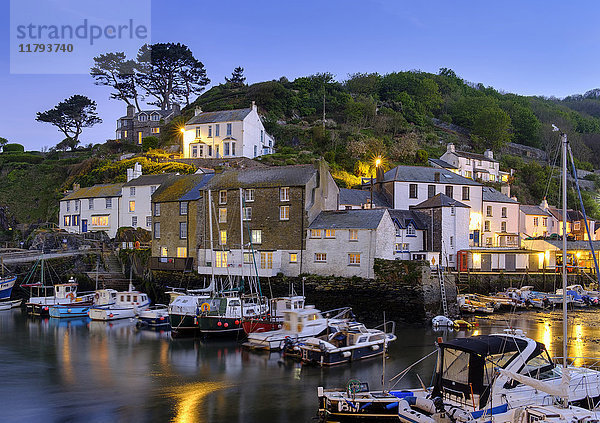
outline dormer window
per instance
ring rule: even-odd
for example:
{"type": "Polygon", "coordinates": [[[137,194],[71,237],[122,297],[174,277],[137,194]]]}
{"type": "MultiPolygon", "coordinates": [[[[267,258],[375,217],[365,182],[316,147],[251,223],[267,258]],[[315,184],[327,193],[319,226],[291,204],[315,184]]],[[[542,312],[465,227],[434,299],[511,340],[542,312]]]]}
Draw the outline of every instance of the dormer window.
{"type": "Polygon", "coordinates": [[[157,113],[153,113],[151,116],[151,120],[154,121],[159,121],[160,119],[160,115],[157,113]]]}
{"type": "Polygon", "coordinates": [[[138,120],[141,122],[146,122],[148,120],[148,116],[146,114],[142,113],[140,115],[139,113],[138,120]]]}
{"type": "Polygon", "coordinates": [[[406,232],[407,236],[414,236],[416,235],[416,231],[414,226],[412,224],[408,224],[406,228],[406,232]]]}

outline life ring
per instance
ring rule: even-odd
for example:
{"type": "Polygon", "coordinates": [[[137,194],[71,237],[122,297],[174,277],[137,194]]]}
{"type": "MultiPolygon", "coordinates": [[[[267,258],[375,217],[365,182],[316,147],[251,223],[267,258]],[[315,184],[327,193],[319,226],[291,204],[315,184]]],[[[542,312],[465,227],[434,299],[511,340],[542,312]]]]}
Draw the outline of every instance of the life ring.
{"type": "Polygon", "coordinates": [[[75,297],[76,296],[72,293],[70,293],[65,296],[71,300],[73,300],[75,297]]]}
{"type": "Polygon", "coordinates": [[[202,312],[209,312],[210,310],[210,304],[205,302],[206,303],[201,304],[201,308],[200,306],[202,312]]]}
{"type": "Polygon", "coordinates": [[[138,241],[136,241],[134,245],[135,249],[139,249],[140,247],[140,242],[138,241]]]}

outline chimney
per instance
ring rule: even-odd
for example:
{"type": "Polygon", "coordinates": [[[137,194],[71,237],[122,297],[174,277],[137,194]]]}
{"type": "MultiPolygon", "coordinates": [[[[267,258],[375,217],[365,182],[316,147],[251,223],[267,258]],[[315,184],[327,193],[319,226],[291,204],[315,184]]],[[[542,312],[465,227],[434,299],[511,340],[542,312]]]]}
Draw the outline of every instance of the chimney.
{"type": "Polygon", "coordinates": [[[377,168],[376,166],[376,182],[378,183],[382,183],[384,179],[384,171],[382,166],[378,166],[377,168]]]}
{"type": "Polygon", "coordinates": [[[202,111],[201,107],[197,106],[196,105],[195,112],[195,116],[197,116],[202,113],[202,111]]]}
{"type": "Polygon", "coordinates": [[[73,183],[73,191],[76,191],[80,189],[80,185],[79,183],[75,183],[74,185],[73,183]]]}
{"type": "Polygon", "coordinates": [[[251,102],[251,106],[252,110],[257,110],[257,107],[254,100],[251,102]]]}
{"type": "Polygon", "coordinates": [[[134,180],[133,175],[133,170],[132,168],[128,168],[127,171],[127,182],[131,181],[133,178],[134,180]]]}
{"type": "Polygon", "coordinates": [[[546,198],[545,196],[541,204],[540,205],[540,206],[543,210],[547,210],[548,208],[548,203],[546,198]]]}
{"type": "Polygon", "coordinates": [[[179,115],[180,113],[180,105],[177,103],[173,103],[172,106],[172,111],[174,115],[179,115]]]}
{"type": "Polygon", "coordinates": [[[454,153],[455,151],[455,147],[453,143],[449,143],[448,145],[447,143],[447,152],[450,153],[454,153]]]}
{"type": "Polygon", "coordinates": [[[484,156],[489,159],[493,160],[493,151],[489,149],[486,149],[484,152],[484,156]]]}
{"type": "Polygon", "coordinates": [[[511,197],[510,192],[510,185],[506,184],[503,184],[501,187],[501,193],[507,196],[507,197],[511,197]]]}
{"type": "Polygon", "coordinates": [[[126,116],[129,118],[133,118],[135,114],[135,106],[131,105],[128,105],[126,111],[126,116]]]}

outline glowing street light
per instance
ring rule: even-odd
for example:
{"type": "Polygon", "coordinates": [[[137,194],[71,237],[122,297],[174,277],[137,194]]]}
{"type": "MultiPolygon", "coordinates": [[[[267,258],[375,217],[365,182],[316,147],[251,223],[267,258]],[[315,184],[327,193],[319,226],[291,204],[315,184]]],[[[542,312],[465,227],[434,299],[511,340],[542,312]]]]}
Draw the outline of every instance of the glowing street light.
{"type": "MultiPolygon", "coordinates": [[[[370,207],[372,210],[373,206],[373,175],[371,178],[371,184],[370,203],[370,207]]],[[[378,157],[374,160],[375,168],[375,177],[377,176],[377,172],[378,168],[381,163],[381,159],[382,158],[378,157]]]]}

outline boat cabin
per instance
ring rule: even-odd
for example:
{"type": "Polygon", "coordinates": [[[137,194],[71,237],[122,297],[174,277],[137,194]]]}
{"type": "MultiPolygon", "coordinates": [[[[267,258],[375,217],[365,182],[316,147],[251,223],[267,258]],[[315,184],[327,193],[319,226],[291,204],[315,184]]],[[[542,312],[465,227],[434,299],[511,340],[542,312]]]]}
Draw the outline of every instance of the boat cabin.
{"type": "MultiPolygon", "coordinates": [[[[478,408],[483,408],[488,402],[492,385],[495,381],[496,369],[501,368],[532,377],[539,380],[555,377],[554,366],[543,344],[524,337],[496,335],[483,335],[466,338],[457,338],[438,344],[439,350],[434,381],[433,397],[438,396],[461,403],[466,406],[478,404],[478,408]]],[[[518,386],[518,382],[510,380],[501,386],[505,389],[511,389],[518,386]]]]}
{"type": "Polygon", "coordinates": [[[115,304],[117,299],[117,291],[113,289],[103,289],[96,291],[94,297],[94,301],[95,305],[106,305],[115,304]]]}
{"type": "Polygon", "coordinates": [[[71,283],[60,284],[54,285],[55,298],[59,299],[74,298],[77,296],[77,289],[78,283],[69,282],[71,283]]]}
{"type": "Polygon", "coordinates": [[[290,297],[285,297],[275,298],[271,300],[271,315],[278,317],[283,317],[284,311],[287,310],[297,310],[305,308],[305,296],[292,296],[290,297]]]}
{"type": "Polygon", "coordinates": [[[117,305],[122,306],[136,306],[146,304],[148,300],[147,294],[135,291],[130,291],[126,292],[117,292],[117,305]]]}
{"type": "Polygon", "coordinates": [[[310,325],[317,320],[322,320],[323,318],[319,310],[316,309],[312,306],[306,306],[306,308],[297,310],[284,310],[283,330],[300,333],[306,326],[310,325]]]}

